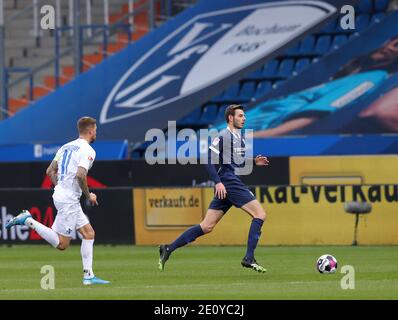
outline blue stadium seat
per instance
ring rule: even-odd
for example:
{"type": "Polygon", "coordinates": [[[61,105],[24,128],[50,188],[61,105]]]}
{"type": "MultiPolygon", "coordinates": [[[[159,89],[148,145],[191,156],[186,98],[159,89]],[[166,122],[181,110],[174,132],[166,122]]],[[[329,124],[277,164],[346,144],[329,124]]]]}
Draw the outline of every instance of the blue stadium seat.
{"type": "Polygon", "coordinates": [[[389,2],[389,0],[376,0],[374,1],[375,11],[378,12],[385,12],[387,10],[389,2]]]}
{"type": "Polygon", "coordinates": [[[338,35],[334,37],[333,42],[333,48],[336,49],[340,47],[348,40],[347,37],[348,36],[342,35],[338,35]]]}
{"type": "Polygon", "coordinates": [[[259,68],[253,72],[247,75],[245,78],[252,79],[261,79],[263,76],[263,68],[261,67],[259,68]]]}
{"type": "Polygon", "coordinates": [[[213,104],[209,104],[205,106],[204,106],[200,120],[201,123],[210,124],[208,123],[213,123],[216,119],[218,110],[217,105],[213,104]]]}
{"type": "Polygon", "coordinates": [[[224,96],[224,100],[235,100],[237,99],[239,95],[240,87],[239,83],[235,83],[235,84],[229,87],[225,92],[224,96]]]}
{"type": "Polygon", "coordinates": [[[359,0],[355,7],[357,8],[359,13],[371,13],[373,8],[372,4],[372,0],[359,0]]]}
{"type": "Polygon", "coordinates": [[[335,19],[333,20],[326,25],[321,31],[321,33],[333,33],[336,27],[337,21],[337,19],[335,19]]]}
{"type": "Polygon", "coordinates": [[[294,60],[292,59],[284,59],[280,64],[278,71],[278,76],[284,77],[288,77],[292,74],[294,65],[294,60]]]}
{"type": "Polygon", "coordinates": [[[272,91],[272,83],[269,81],[262,81],[258,84],[257,89],[257,90],[255,94],[255,98],[258,98],[263,96],[269,92],[271,89],[272,91]]]}
{"type": "Polygon", "coordinates": [[[331,43],[331,38],[330,36],[324,35],[325,36],[320,36],[317,40],[316,45],[314,51],[318,54],[324,54],[329,51],[331,43]]]}
{"type": "Polygon", "coordinates": [[[248,81],[243,84],[243,85],[240,92],[240,99],[246,100],[250,100],[249,101],[253,98],[254,98],[256,90],[256,83],[253,81],[248,81]]]}
{"type": "Polygon", "coordinates": [[[277,88],[285,82],[287,80],[278,80],[277,82],[276,80],[272,87],[276,89],[277,88]]]}
{"type": "Polygon", "coordinates": [[[227,105],[222,105],[224,106],[221,106],[218,110],[216,121],[216,122],[220,122],[224,120],[225,118],[225,111],[227,107],[227,105]]]}
{"type": "Polygon", "coordinates": [[[310,65],[311,62],[310,59],[306,58],[301,58],[303,59],[299,59],[296,63],[295,68],[294,70],[298,73],[305,69],[306,67],[310,65]]]}
{"type": "Polygon", "coordinates": [[[288,55],[295,55],[299,54],[300,50],[300,43],[298,43],[293,47],[289,48],[287,52],[288,55]]]}
{"type": "Polygon", "coordinates": [[[201,107],[197,107],[189,114],[184,117],[180,120],[178,121],[178,125],[185,126],[197,124],[200,120],[201,114],[201,107]]]}
{"type": "Polygon", "coordinates": [[[370,25],[380,22],[385,16],[385,14],[383,13],[377,13],[373,15],[372,15],[370,23],[370,25]]]}
{"type": "Polygon", "coordinates": [[[367,28],[368,27],[370,18],[368,14],[359,14],[361,15],[357,15],[356,18],[355,25],[356,31],[361,31],[367,28]]]}
{"type": "Polygon", "coordinates": [[[311,36],[307,36],[304,40],[302,40],[300,48],[300,53],[305,54],[312,53],[313,51],[315,41],[314,37],[310,35],[311,36]]]}
{"type": "Polygon", "coordinates": [[[225,91],[222,92],[216,96],[211,99],[211,101],[216,102],[220,102],[225,100],[225,91]]]}
{"type": "Polygon", "coordinates": [[[263,77],[270,77],[275,76],[278,66],[278,61],[276,60],[272,60],[266,64],[263,69],[263,77]]]}

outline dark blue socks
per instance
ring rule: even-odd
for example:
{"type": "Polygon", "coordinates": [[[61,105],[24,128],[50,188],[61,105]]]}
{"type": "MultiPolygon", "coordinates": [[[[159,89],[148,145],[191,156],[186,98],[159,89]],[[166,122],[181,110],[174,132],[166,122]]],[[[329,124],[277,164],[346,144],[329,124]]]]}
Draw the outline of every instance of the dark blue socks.
{"type": "Polygon", "coordinates": [[[179,236],[173,243],[169,245],[169,248],[171,252],[178,248],[183,246],[193,241],[197,238],[203,235],[204,235],[204,233],[200,225],[198,224],[188,229],[179,236]]]}
{"type": "Polygon", "coordinates": [[[249,261],[250,260],[254,258],[254,251],[256,247],[261,234],[261,229],[264,221],[260,219],[256,218],[253,218],[249,232],[247,247],[246,257],[249,261]]]}

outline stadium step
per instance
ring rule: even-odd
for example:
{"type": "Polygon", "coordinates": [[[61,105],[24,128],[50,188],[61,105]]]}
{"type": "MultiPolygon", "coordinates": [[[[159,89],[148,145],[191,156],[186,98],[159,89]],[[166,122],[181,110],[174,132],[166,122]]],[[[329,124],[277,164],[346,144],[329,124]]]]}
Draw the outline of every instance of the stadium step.
{"type": "MultiPolygon", "coordinates": [[[[133,32],[131,36],[132,36],[131,40],[134,41],[136,41],[146,34],[147,34],[148,30],[146,29],[138,29],[134,32],[133,32]]],[[[118,33],[117,36],[117,42],[125,43],[129,43],[128,34],[124,33],[118,33]]]]}
{"type": "Polygon", "coordinates": [[[83,59],[83,64],[88,65],[90,67],[99,63],[102,62],[103,58],[103,55],[101,54],[92,54],[90,55],[84,55],[83,59]]]}
{"type": "Polygon", "coordinates": [[[28,99],[22,98],[10,98],[8,101],[8,109],[10,113],[14,114],[20,110],[28,106],[30,102],[28,99]]]}
{"type": "MultiPolygon", "coordinates": [[[[38,100],[37,99],[42,97],[52,92],[53,90],[50,88],[49,88],[42,86],[35,86],[37,87],[33,87],[33,96],[34,100],[38,100]]],[[[27,90],[27,96],[29,96],[29,87],[27,90]]]]}
{"type": "MultiPolygon", "coordinates": [[[[106,49],[108,53],[115,53],[125,48],[127,44],[128,43],[122,42],[118,42],[116,43],[108,44],[107,48],[106,49]]],[[[100,50],[102,53],[105,49],[103,45],[100,46],[100,50]]]]}
{"type": "MultiPolygon", "coordinates": [[[[43,79],[43,81],[46,87],[48,87],[54,89],[56,88],[56,77],[54,76],[44,76],[43,79]]],[[[59,79],[59,84],[60,86],[64,85],[70,81],[72,79],[70,78],[60,76],[62,77],[58,77],[59,79]]]]}
{"type": "MultiPolygon", "coordinates": [[[[75,74],[74,70],[74,66],[72,65],[68,65],[63,67],[62,66],[62,71],[64,76],[72,78],[74,78],[74,74],[75,74]]],[[[90,67],[86,65],[83,65],[82,70],[84,72],[90,69],[90,67]]]]}

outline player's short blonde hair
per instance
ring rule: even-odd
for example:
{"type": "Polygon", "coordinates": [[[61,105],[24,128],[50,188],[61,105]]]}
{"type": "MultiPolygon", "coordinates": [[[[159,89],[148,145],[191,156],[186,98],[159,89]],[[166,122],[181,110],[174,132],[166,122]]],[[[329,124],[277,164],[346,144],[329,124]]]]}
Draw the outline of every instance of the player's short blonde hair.
{"type": "Polygon", "coordinates": [[[77,128],[79,133],[82,134],[86,133],[86,132],[89,128],[94,126],[96,123],[96,119],[86,116],[81,118],[80,118],[77,123],[77,128]]]}

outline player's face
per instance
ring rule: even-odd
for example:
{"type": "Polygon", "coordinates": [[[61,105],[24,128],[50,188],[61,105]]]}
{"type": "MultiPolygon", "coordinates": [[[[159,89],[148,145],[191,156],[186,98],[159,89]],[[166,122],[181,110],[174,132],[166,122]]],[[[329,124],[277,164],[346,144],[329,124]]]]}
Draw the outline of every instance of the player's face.
{"type": "Polygon", "coordinates": [[[235,109],[235,114],[233,120],[233,124],[234,128],[238,129],[242,129],[244,125],[245,121],[246,120],[245,115],[243,110],[237,109],[236,111],[235,109]]]}
{"type": "Polygon", "coordinates": [[[90,132],[91,139],[91,143],[95,142],[96,138],[97,125],[95,124],[91,130],[90,128],[89,134],[90,132]]]}
{"type": "Polygon", "coordinates": [[[373,54],[372,53],[372,58],[378,61],[381,60],[386,60],[397,59],[398,57],[398,38],[391,40],[385,46],[378,50],[373,54]]]}

